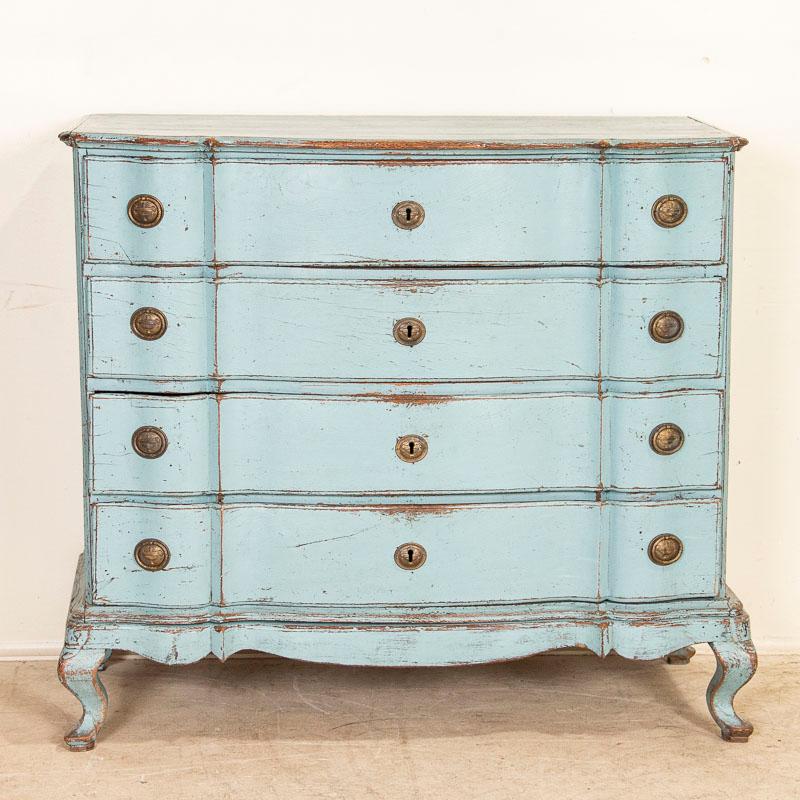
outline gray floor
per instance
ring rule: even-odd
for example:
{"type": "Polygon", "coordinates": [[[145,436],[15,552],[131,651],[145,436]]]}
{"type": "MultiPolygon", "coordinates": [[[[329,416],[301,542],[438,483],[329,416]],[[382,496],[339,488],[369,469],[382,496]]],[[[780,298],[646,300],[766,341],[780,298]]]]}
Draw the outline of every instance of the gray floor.
{"type": "Polygon", "coordinates": [[[712,656],[700,651],[688,667],[576,655],[547,655],[512,663],[451,669],[387,670],[304,664],[274,659],[234,659],[223,665],[215,661],[170,668],[135,659],[114,659],[104,677],[111,699],[110,714],[94,752],[73,754],[62,748],[61,737],[79,715],[77,702],[57,683],[54,662],[0,662],[0,799],[9,800],[80,798],[190,800],[340,798],[401,799],[596,799],[800,798],[800,657],[763,657],[756,677],[740,694],[738,708],[757,728],[748,745],[723,743],[704,706],[704,692],[713,668],[712,656]]]}

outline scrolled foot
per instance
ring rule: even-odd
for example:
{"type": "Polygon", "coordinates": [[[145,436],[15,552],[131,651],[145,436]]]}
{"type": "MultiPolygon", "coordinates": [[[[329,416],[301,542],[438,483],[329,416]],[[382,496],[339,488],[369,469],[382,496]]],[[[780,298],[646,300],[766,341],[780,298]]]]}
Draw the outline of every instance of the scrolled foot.
{"type": "Polygon", "coordinates": [[[58,665],[58,674],[61,682],[79,701],[83,708],[83,714],[77,726],[63,738],[71,751],[90,751],[95,745],[97,734],[105,718],[108,702],[107,692],[99,677],[99,669],[109,658],[111,651],[104,649],[95,649],[66,645],[62,651],[58,665]]]}
{"type": "Polygon", "coordinates": [[[747,742],[753,731],[753,725],[738,716],[732,706],[736,694],[752,677],[757,667],[757,656],[751,640],[747,639],[740,641],[722,641],[709,643],[716,657],[717,666],[707,690],[707,702],[711,715],[720,727],[722,737],[725,741],[736,742],[747,742]]]}
{"type": "Polygon", "coordinates": [[[695,648],[691,646],[686,646],[670,653],[666,656],[664,658],[667,664],[674,665],[687,665],[696,652],[695,648]]]}

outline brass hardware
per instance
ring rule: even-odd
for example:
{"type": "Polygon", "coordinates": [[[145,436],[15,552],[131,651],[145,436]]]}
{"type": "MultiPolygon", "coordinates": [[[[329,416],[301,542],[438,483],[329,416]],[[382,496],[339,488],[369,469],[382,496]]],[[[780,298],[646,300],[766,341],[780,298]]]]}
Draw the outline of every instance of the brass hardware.
{"type": "Polygon", "coordinates": [[[144,539],[137,544],[134,550],[134,557],[139,566],[148,571],[156,571],[163,570],[167,565],[170,559],[170,553],[166,544],[158,539],[144,539]]]}
{"type": "Polygon", "coordinates": [[[413,318],[403,318],[396,322],[393,329],[393,336],[398,343],[408,346],[414,346],[423,340],[426,334],[426,327],[419,319],[413,318]]]}
{"type": "Polygon", "coordinates": [[[167,319],[164,313],[157,308],[149,307],[142,307],[133,312],[130,319],[130,326],[133,333],[138,337],[144,340],[152,341],[161,338],[164,334],[167,328],[167,319]]]}
{"type": "Polygon", "coordinates": [[[649,439],[650,445],[654,452],[660,455],[671,455],[680,450],[683,445],[685,437],[681,428],[673,423],[662,423],[654,428],[651,432],[649,439]]]}
{"type": "Polygon", "coordinates": [[[136,225],[143,228],[151,228],[157,226],[162,220],[164,213],[164,209],[162,204],[156,197],[146,194],[140,194],[131,198],[127,207],[128,218],[136,225]]]}
{"type": "Polygon", "coordinates": [[[392,211],[392,219],[395,225],[406,230],[410,230],[418,227],[423,223],[425,216],[425,212],[421,204],[410,200],[400,202],[395,205],[392,211]]]}
{"type": "Polygon", "coordinates": [[[149,426],[144,426],[137,429],[133,434],[131,440],[133,449],[139,456],[149,459],[154,459],[163,455],[167,448],[168,444],[168,440],[166,435],[163,430],[157,427],[149,426]]]}
{"type": "Polygon", "coordinates": [[[407,435],[398,438],[395,447],[395,452],[400,459],[406,462],[413,463],[422,460],[426,455],[428,451],[428,446],[427,442],[423,437],[416,435],[407,435]]]}
{"type": "Polygon", "coordinates": [[[672,534],[663,534],[653,538],[648,547],[648,555],[651,561],[660,566],[666,566],[677,562],[682,556],[684,547],[680,538],[672,534]]]}
{"type": "Polygon", "coordinates": [[[394,557],[395,563],[401,568],[407,570],[413,570],[417,569],[423,565],[427,558],[427,553],[424,547],[416,543],[410,542],[401,545],[395,550],[394,557]]]}
{"type": "Polygon", "coordinates": [[[674,195],[665,195],[658,198],[654,203],[651,211],[654,222],[658,225],[665,228],[672,228],[677,226],[684,222],[688,214],[688,207],[686,202],[680,196],[674,195]]]}
{"type": "Polygon", "coordinates": [[[675,341],[681,337],[684,331],[684,322],[681,316],[676,312],[670,310],[667,310],[656,313],[651,319],[649,325],[649,332],[652,339],[659,343],[670,343],[675,341]]]}

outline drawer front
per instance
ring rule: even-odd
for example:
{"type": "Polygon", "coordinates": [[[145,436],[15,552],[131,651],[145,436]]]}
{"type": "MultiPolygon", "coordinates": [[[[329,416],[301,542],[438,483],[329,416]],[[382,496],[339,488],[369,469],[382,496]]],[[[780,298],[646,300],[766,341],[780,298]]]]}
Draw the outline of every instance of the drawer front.
{"type": "Polygon", "coordinates": [[[210,168],[206,160],[115,159],[87,157],[85,161],[86,193],[86,227],[85,253],[90,260],[129,263],[200,262],[211,258],[212,231],[205,221],[206,174],[210,168]],[[153,227],[138,227],[128,216],[128,205],[131,198],[144,194],[156,198],[163,206],[163,218],[153,227]]]}
{"type": "Polygon", "coordinates": [[[730,162],[723,160],[702,162],[683,162],[671,160],[632,160],[607,163],[604,184],[603,260],[609,263],[669,262],[692,263],[720,263],[725,257],[727,202],[726,191],[730,162]],[[663,227],[655,222],[652,211],[655,201],[666,195],[676,195],[684,200],[687,212],[684,220],[673,227],[663,227]]]}
{"type": "Polygon", "coordinates": [[[338,264],[380,261],[449,263],[502,262],[589,262],[599,260],[601,167],[598,162],[577,161],[513,163],[494,162],[415,166],[388,166],[371,163],[300,163],[219,161],[215,168],[216,226],[216,256],[221,262],[322,263],[338,264]],[[424,207],[424,222],[412,230],[399,227],[392,219],[393,207],[403,201],[415,201],[424,207]]]}
{"type": "Polygon", "coordinates": [[[721,483],[722,392],[675,392],[649,395],[610,395],[601,401],[594,395],[575,394],[445,398],[429,397],[420,402],[399,396],[393,400],[360,396],[198,395],[180,397],[93,395],[91,463],[93,493],[193,494],[224,493],[430,494],[592,489],[650,490],[717,489],[721,483]],[[668,424],[679,427],[683,445],[671,454],[657,454],[649,442],[653,429],[668,424]],[[144,455],[134,441],[139,430],[148,429],[144,455]],[[405,436],[416,436],[415,453],[400,446],[405,436]],[[155,442],[164,452],[146,452],[155,442]]]}
{"type": "Polygon", "coordinates": [[[331,281],[223,281],[218,288],[218,356],[220,373],[227,376],[261,376],[398,381],[476,381],[502,378],[591,377],[598,373],[599,290],[596,283],[585,281],[501,281],[419,282],[331,281]],[[425,329],[424,337],[414,346],[403,345],[404,328],[394,335],[394,326],[405,317],[421,321],[425,329]]]}
{"type": "Polygon", "coordinates": [[[91,399],[91,486],[94,493],[182,494],[216,492],[218,487],[217,457],[217,405],[213,396],[201,395],[176,398],[152,396],[128,396],[96,394],[91,399]],[[165,436],[166,448],[161,456],[147,451],[145,456],[138,454],[133,442],[134,433],[143,428],[155,428],[165,436]]]}
{"type": "Polygon", "coordinates": [[[200,280],[172,280],[91,278],[88,282],[87,303],[90,344],[90,374],[99,377],[133,377],[166,379],[207,378],[214,373],[214,313],[213,284],[200,280]],[[148,329],[139,322],[146,309],[155,309],[163,315],[162,327],[148,329]]]}
{"type": "Polygon", "coordinates": [[[91,156],[84,159],[85,256],[92,261],[151,264],[204,262],[215,258],[223,263],[344,264],[387,262],[445,264],[554,263],[720,263],[725,257],[729,161],[628,160],[600,163],[585,161],[503,163],[496,161],[398,167],[367,163],[286,163],[267,161],[217,161],[212,182],[210,161],[200,158],[112,158],[91,156]],[[665,195],[677,195],[686,203],[687,217],[675,227],[659,226],[652,215],[653,203],[665,195]],[[164,212],[157,224],[142,228],[128,216],[129,201],[140,194],[156,198],[164,212]],[[393,222],[393,207],[405,200],[418,202],[424,210],[423,222],[411,230],[393,222]]]}
{"type": "Polygon", "coordinates": [[[221,401],[220,465],[224,492],[261,491],[332,493],[399,493],[403,494],[556,489],[566,487],[596,487],[599,477],[599,402],[596,395],[552,395],[456,399],[408,404],[361,398],[325,397],[229,396],[221,401]],[[396,452],[399,437],[409,435],[421,437],[428,454],[412,464],[401,459],[396,452]]]}
{"type": "Polygon", "coordinates": [[[698,280],[683,280],[662,281],[618,280],[603,283],[602,374],[608,379],[647,380],[666,378],[717,377],[723,373],[723,302],[724,282],[718,279],[698,280]],[[674,312],[669,318],[681,328],[666,338],[651,330],[651,325],[662,312],[674,312]]]}
{"type": "Polygon", "coordinates": [[[603,404],[603,483],[606,488],[632,489],[717,489],[721,483],[721,460],[723,429],[723,396],[721,392],[675,392],[666,394],[607,397],[603,404]],[[678,425],[683,434],[683,445],[675,452],[664,454],[655,452],[649,440],[655,427],[666,424],[678,425]]]}
{"type": "Polygon", "coordinates": [[[134,279],[91,278],[88,283],[90,373],[97,377],[204,378],[214,375],[215,341],[218,373],[222,378],[326,379],[340,381],[476,381],[566,378],[650,379],[718,376],[722,369],[722,318],[724,284],[720,279],[614,280],[602,284],[585,280],[524,280],[426,281],[221,279],[216,287],[209,281],[189,279],[134,279]],[[679,316],[683,330],[672,342],[656,341],[649,327],[655,316],[667,310],[679,316]],[[136,332],[135,314],[150,307],[162,313],[164,329],[151,339],[136,332]],[[403,319],[419,320],[424,327],[424,337],[412,346],[403,345],[403,326],[395,333],[395,326],[403,319]]]}
{"type": "Polygon", "coordinates": [[[723,591],[721,537],[722,509],[719,499],[687,503],[673,502],[644,504],[632,503],[609,503],[606,524],[609,534],[607,561],[605,567],[606,585],[602,594],[610,599],[631,600],[666,599],[684,597],[709,597],[718,595],[723,591]],[[684,548],[678,560],[670,564],[655,563],[649,555],[650,544],[657,537],[666,535],[677,536],[684,548]]]}
{"type": "Polygon", "coordinates": [[[523,601],[555,598],[636,600],[716,595],[719,582],[719,502],[647,504],[539,503],[512,505],[440,507],[433,513],[387,508],[343,507],[320,509],[298,506],[235,506],[224,509],[223,590],[226,603],[327,604],[462,604],[523,601]],[[666,566],[655,565],[648,555],[649,543],[664,532],[678,536],[684,545],[680,560],[666,566]],[[407,544],[424,548],[427,558],[416,570],[399,568],[395,560],[395,550],[407,544]]]}
{"type": "Polygon", "coordinates": [[[227,604],[255,602],[327,604],[397,604],[502,602],[537,597],[594,597],[596,592],[599,525],[599,506],[591,504],[556,505],[548,503],[514,507],[473,507],[468,510],[451,509],[441,514],[391,513],[359,507],[339,507],[334,510],[285,507],[241,506],[224,510],[223,592],[227,604]],[[395,549],[409,541],[423,546],[428,554],[425,563],[417,570],[400,569],[395,561],[395,549]]]}
{"type": "MultiPolygon", "coordinates": [[[[212,601],[212,541],[219,516],[210,506],[99,505],[93,507],[93,603],[105,604],[186,607],[204,605],[212,601]],[[136,560],[137,545],[144,540],[156,540],[164,545],[168,554],[166,565],[159,569],[146,569],[136,560]]],[[[144,561],[152,566],[158,566],[151,561],[144,561]]],[[[218,584],[218,565],[215,570],[218,584]]]]}

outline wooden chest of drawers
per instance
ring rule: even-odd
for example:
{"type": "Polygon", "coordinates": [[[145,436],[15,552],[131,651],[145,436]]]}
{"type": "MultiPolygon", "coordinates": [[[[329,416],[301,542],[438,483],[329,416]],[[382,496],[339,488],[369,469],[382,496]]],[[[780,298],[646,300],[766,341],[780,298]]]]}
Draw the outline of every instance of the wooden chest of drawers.
{"type": "Polygon", "coordinates": [[[734,153],[745,141],[690,119],[101,117],[91,117],[62,138],[74,147],[85,430],[85,548],[78,567],[59,675],[84,706],[82,721],[65,739],[75,751],[92,748],[108,704],[98,673],[115,648],[174,665],[249,648],[307,660],[368,665],[444,665],[514,658],[554,648],[574,646],[641,659],[687,660],[695,642],[710,642],[719,664],[708,691],[709,707],[726,740],[745,741],[753,728],[734,713],[733,696],[756,670],[747,617],[724,579],[731,186],[734,153]]]}

